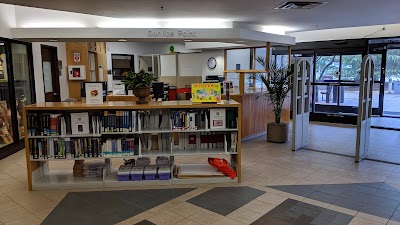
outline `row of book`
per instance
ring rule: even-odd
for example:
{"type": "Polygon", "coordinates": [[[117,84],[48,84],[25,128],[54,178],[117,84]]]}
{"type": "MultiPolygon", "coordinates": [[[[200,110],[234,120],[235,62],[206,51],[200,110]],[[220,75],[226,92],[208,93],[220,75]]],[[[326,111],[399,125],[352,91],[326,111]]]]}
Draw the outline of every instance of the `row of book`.
{"type": "Polygon", "coordinates": [[[30,113],[27,115],[28,131],[29,136],[42,136],[61,135],[62,133],[66,133],[65,118],[60,114],[44,114],[30,113]]]}
{"type": "Polygon", "coordinates": [[[108,139],[104,142],[102,146],[103,154],[105,157],[110,156],[131,156],[138,155],[139,153],[139,139],[138,137],[136,138],[126,138],[112,139],[108,139]]]}
{"type": "Polygon", "coordinates": [[[137,112],[135,111],[114,111],[116,112],[105,111],[103,115],[103,119],[102,130],[104,132],[132,132],[136,130],[136,124],[137,112]]]}
{"type": "Polygon", "coordinates": [[[89,138],[45,138],[29,139],[29,145],[32,159],[62,159],[81,158],[100,157],[102,156],[101,145],[101,139],[88,137],[89,138]]]}
{"type": "Polygon", "coordinates": [[[174,135],[174,149],[198,149],[219,148],[224,148],[224,134],[223,134],[216,132],[200,132],[196,133],[178,133],[174,135]]]}
{"type": "Polygon", "coordinates": [[[203,110],[197,112],[191,111],[179,110],[181,111],[172,111],[172,126],[173,130],[192,130],[205,129],[205,114],[203,110]]]}
{"type": "Polygon", "coordinates": [[[71,134],[75,135],[82,134],[100,134],[101,130],[101,113],[91,112],[92,113],[85,112],[83,113],[66,113],[62,114],[40,113],[30,113],[27,115],[28,131],[29,136],[51,136],[71,134]]]}
{"type": "Polygon", "coordinates": [[[144,111],[140,112],[141,126],[142,130],[150,130],[167,129],[171,129],[170,118],[170,110],[152,110],[148,111],[144,111]]]}

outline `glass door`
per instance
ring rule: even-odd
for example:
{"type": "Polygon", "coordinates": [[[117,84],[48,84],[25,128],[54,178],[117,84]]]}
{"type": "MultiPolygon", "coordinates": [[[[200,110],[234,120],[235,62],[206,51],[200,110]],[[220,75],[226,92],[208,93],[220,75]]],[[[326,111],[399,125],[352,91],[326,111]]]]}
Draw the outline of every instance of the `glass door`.
{"type": "Polygon", "coordinates": [[[387,49],[386,58],[386,65],[384,82],[383,101],[383,110],[382,114],[385,116],[400,117],[400,103],[399,105],[400,99],[400,49],[387,49]]]}
{"type": "Polygon", "coordinates": [[[384,57],[385,53],[385,50],[377,50],[379,51],[374,51],[371,55],[373,59],[375,67],[374,68],[374,76],[373,95],[372,104],[373,110],[373,115],[382,115],[383,109],[383,103],[385,87],[385,78],[384,76],[385,68],[384,68],[386,57],[384,57]]]}

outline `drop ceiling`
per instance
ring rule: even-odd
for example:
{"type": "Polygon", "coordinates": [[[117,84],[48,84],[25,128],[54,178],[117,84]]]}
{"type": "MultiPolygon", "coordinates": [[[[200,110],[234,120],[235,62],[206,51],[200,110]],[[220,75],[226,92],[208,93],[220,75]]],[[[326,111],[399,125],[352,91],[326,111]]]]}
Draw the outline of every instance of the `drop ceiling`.
{"type": "Polygon", "coordinates": [[[0,0],[1,3],[5,3],[17,5],[66,11],[118,18],[156,18],[160,19],[177,18],[219,18],[234,21],[265,25],[277,25],[287,27],[294,31],[301,31],[334,28],[374,25],[394,24],[400,22],[400,15],[398,11],[400,8],[400,0],[386,0],[382,1],[372,0],[326,0],[328,3],[312,9],[303,9],[281,10],[273,9],[285,1],[279,0],[200,0],[111,0],[69,0],[65,1],[43,0],[0,0]]]}

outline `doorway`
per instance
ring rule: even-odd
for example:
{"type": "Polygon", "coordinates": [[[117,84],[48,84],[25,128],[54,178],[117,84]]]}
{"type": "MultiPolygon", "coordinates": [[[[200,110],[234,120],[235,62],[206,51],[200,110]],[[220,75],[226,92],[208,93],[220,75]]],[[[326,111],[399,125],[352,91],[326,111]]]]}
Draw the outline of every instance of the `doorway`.
{"type": "Polygon", "coordinates": [[[58,65],[57,48],[51,46],[41,45],[42,60],[43,76],[44,85],[45,99],[46,102],[61,102],[60,95],[59,72],[58,65]]]}

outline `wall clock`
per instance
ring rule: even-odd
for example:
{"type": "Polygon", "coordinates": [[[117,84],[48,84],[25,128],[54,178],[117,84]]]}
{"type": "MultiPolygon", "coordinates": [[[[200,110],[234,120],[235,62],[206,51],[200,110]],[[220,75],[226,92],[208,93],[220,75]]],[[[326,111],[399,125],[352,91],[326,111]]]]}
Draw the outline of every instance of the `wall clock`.
{"type": "Polygon", "coordinates": [[[217,62],[215,58],[214,57],[210,57],[208,60],[207,64],[209,69],[215,69],[217,64],[217,62]]]}

